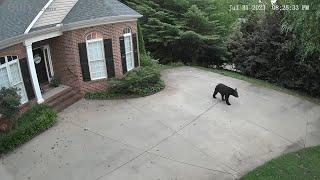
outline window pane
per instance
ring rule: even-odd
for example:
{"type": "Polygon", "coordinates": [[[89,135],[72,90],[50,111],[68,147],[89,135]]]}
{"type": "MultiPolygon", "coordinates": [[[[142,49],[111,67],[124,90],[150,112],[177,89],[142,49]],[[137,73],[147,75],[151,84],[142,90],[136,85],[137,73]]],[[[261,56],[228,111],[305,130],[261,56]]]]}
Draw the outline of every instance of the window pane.
{"type": "Polygon", "coordinates": [[[5,57],[0,57],[0,65],[4,64],[5,62],[5,57]]]}
{"type": "Polygon", "coordinates": [[[8,62],[9,62],[13,60],[12,56],[7,56],[8,62]]]}
{"type": "Polygon", "coordinates": [[[12,87],[17,88],[18,91],[17,92],[20,96],[21,98],[21,102],[27,102],[28,98],[27,100],[27,95],[25,91],[24,90],[24,86],[22,82],[12,87]]]}
{"type": "Polygon", "coordinates": [[[125,47],[126,53],[130,52],[132,48],[131,45],[131,38],[132,37],[128,36],[126,37],[125,38],[125,47]]]}
{"type": "Polygon", "coordinates": [[[133,68],[133,64],[132,53],[128,53],[130,54],[126,54],[127,65],[129,69],[133,68]]]}
{"type": "Polygon", "coordinates": [[[94,42],[88,43],[88,57],[90,61],[92,61],[104,59],[102,49],[103,51],[102,44],[103,46],[102,41],[96,41],[98,42],[94,42]]]}
{"type": "Polygon", "coordinates": [[[6,68],[2,68],[1,70],[0,68],[0,88],[6,87],[6,88],[10,87],[9,77],[8,76],[6,68]]]}
{"type": "Polygon", "coordinates": [[[98,60],[100,61],[96,61],[90,62],[90,65],[91,69],[90,69],[92,77],[90,78],[94,79],[103,78],[107,77],[106,66],[106,65],[104,61],[105,60],[98,60]]]}
{"type": "Polygon", "coordinates": [[[10,65],[10,69],[12,81],[12,84],[15,85],[21,82],[22,80],[20,75],[19,68],[17,63],[13,63],[15,64],[10,65]]]}

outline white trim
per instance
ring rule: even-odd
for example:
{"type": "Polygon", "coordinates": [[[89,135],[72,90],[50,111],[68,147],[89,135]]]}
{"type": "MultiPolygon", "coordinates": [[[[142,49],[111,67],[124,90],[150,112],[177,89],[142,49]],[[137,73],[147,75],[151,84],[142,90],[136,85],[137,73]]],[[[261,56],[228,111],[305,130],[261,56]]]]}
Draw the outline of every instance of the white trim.
{"type": "Polygon", "coordinates": [[[48,2],[40,11],[30,24],[25,31],[24,34],[28,34],[31,29],[41,16],[50,5],[53,1],[54,0],[49,0],[48,2]]]}
{"type": "Polygon", "coordinates": [[[31,79],[33,86],[34,91],[37,99],[37,102],[40,104],[44,102],[44,100],[42,96],[40,87],[38,79],[37,74],[33,57],[32,44],[28,44],[27,46],[26,44],[27,57],[28,61],[28,65],[30,73],[31,79]]]}
{"type": "Polygon", "coordinates": [[[97,80],[104,79],[108,78],[108,73],[106,65],[106,62],[104,48],[104,42],[102,38],[100,38],[96,39],[86,40],[86,47],[87,55],[89,70],[90,74],[90,78],[92,81],[97,80]],[[94,42],[100,42],[102,43],[101,52],[102,50],[103,59],[99,60],[90,61],[89,57],[89,53],[88,48],[89,43],[93,43],[94,42]],[[105,68],[106,72],[106,76],[97,78],[92,78],[91,66],[90,62],[94,62],[95,61],[103,61],[104,63],[105,68]]]}
{"type": "Polygon", "coordinates": [[[51,54],[50,47],[49,45],[45,45],[44,48],[45,49],[47,49],[49,64],[50,72],[52,76],[53,78],[54,76],[54,72],[52,60],[51,54]]]}
{"type": "Polygon", "coordinates": [[[63,25],[62,30],[63,31],[69,31],[84,28],[96,26],[103,25],[118,23],[122,22],[126,22],[137,21],[141,16],[133,15],[135,16],[117,16],[105,17],[93,19],[80,21],[78,22],[74,22],[69,24],[63,25]]]}
{"type": "Polygon", "coordinates": [[[60,36],[62,35],[62,32],[58,31],[54,32],[38,36],[31,38],[25,40],[24,43],[27,46],[32,45],[32,43],[48,39],[60,36]]]}

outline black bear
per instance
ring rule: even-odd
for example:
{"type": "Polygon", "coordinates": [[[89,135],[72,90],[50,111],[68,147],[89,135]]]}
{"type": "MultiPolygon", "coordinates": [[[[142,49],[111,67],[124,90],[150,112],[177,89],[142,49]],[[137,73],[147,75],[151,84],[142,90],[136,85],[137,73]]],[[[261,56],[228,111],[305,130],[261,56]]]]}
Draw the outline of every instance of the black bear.
{"type": "Polygon", "coordinates": [[[229,101],[229,96],[231,95],[238,98],[239,97],[238,94],[237,89],[234,89],[227,86],[223,84],[218,84],[215,89],[213,96],[213,98],[216,98],[217,93],[220,93],[222,97],[223,102],[225,100],[227,105],[231,105],[229,101]]]}

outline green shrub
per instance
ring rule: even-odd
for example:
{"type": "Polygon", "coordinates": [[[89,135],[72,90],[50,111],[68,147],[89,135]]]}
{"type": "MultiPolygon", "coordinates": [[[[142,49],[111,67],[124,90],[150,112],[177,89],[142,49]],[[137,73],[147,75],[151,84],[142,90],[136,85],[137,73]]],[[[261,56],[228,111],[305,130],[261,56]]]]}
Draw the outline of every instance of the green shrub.
{"type": "Polygon", "coordinates": [[[28,141],[40,133],[44,131],[52,126],[56,123],[57,119],[57,113],[46,105],[35,105],[24,113],[22,115],[20,118],[18,118],[12,129],[8,132],[4,133],[0,133],[0,154],[8,152],[28,141]]]}
{"type": "Polygon", "coordinates": [[[136,97],[147,96],[156,93],[160,91],[165,87],[164,83],[161,79],[161,76],[159,68],[152,66],[145,67],[140,67],[140,68],[130,72],[122,79],[113,79],[109,81],[109,87],[106,92],[87,93],[85,98],[92,99],[109,99],[123,97],[136,97]]]}
{"type": "Polygon", "coordinates": [[[54,76],[51,81],[50,84],[51,87],[59,87],[60,85],[60,79],[58,77],[54,76]]]}
{"type": "Polygon", "coordinates": [[[11,120],[13,120],[16,116],[18,114],[20,102],[21,97],[18,95],[17,90],[16,88],[2,88],[0,91],[0,114],[1,114],[5,117],[11,120]]]}

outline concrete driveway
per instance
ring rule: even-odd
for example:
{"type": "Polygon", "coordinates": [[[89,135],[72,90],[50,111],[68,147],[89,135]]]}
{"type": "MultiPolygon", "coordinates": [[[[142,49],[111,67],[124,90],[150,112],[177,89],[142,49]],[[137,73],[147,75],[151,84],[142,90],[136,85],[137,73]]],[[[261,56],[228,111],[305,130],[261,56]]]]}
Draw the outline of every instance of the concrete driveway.
{"type": "Polygon", "coordinates": [[[235,179],[267,161],[284,153],[306,147],[320,144],[320,107],[304,100],[272,90],[255,86],[246,82],[190,67],[182,67],[168,70],[162,74],[167,86],[164,91],[150,97],[126,100],[100,101],[90,101],[82,100],[60,114],[60,119],[57,125],[2,159],[0,169],[0,179],[7,180],[97,180],[194,180],[235,179]],[[227,106],[221,101],[221,97],[212,100],[212,91],[215,85],[221,82],[239,89],[240,99],[231,98],[231,106],[227,106]]]}

